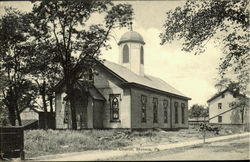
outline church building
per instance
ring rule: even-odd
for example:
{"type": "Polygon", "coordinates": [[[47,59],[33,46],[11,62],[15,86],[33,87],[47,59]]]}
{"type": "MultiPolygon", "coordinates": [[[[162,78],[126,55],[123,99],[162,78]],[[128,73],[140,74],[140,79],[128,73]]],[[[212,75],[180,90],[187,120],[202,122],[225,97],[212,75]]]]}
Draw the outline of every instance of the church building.
{"type": "MultiPolygon", "coordinates": [[[[118,43],[119,49],[119,64],[108,61],[100,62],[96,61],[95,69],[99,74],[93,76],[93,85],[89,88],[87,97],[81,93],[81,87],[84,87],[83,83],[79,80],[77,83],[79,88],[75,90],[77,100],[76,105],[76,116],[78,129],[94,129],[117,128],[142,129],[149,128],[161,128],[165,129],[188,128],[188,102],[191,98],[184,95],[179,91],[164,81],[159,78],[154,77],[144,73],[144,47],[145,43],[142,36],[138,33],[131,30],[122,35],[118,43]]],[[[55,91],[56,95],[56,129],[66,129],[71,128],[71,119],[69,104],[66,99],[65,87],[62,85],[57,87],[55,91]]]]}

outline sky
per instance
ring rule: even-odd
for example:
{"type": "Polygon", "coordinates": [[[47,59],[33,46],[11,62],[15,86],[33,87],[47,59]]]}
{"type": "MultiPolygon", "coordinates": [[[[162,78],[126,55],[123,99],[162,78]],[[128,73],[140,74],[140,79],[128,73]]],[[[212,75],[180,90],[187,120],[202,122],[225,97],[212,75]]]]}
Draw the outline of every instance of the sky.
{"type": "MultiPolygon", "coordinates": [[[[127,3],[132,4],[134,11],[133,30],[141,34],[146,44],[144,46],[144,63],[145,73],[162,79],[190,98],[193,98],[189,102],[189,107],[195,104],[200,104],[205,105],[207,100],[217,92],[217,90],[214,86],[218,77],[218,67],[222,53],[220,49],[214,45],[213,41],[209,41],[206,46],[206,51],[200,55],[195,55],[192,53],[188,53],[181,51],[182,46],[180,41],[176,41],[164,45],[160,45],[160,41],[159,34],[164,31],[162,26],[166,17],[166,12],[179,6],[184,5],[185,1],[117,1],[114,3],[127,3]]],[[[107,51],[103,49],[101,58],[118,63],[118,47],[117,43],[121,36],[129,29],[122,29],[120,30],[116,29],[111,32],[113,37],[110,41],[111,49],[107,51]]],[[[3,6],[11,6],[17,8],[22,11],[30,11],[33,5],[29,2],[16,1],[12,2],[0,1],[0,13],[3,13],[3,6]]],[[[99,21],[100,17],[94,17],[93,22],[99,21]]]]}

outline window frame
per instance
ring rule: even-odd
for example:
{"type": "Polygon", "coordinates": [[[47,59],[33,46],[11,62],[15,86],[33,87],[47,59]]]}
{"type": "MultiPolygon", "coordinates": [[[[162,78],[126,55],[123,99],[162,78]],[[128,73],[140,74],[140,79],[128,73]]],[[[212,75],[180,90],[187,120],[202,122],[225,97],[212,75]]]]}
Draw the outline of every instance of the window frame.
{"type": "Polygon", "coordinates": [[[142,123],[146,123],[147,121],[147,105],[146,107],[147,103],[147,96],[145,95],[141,95],[141,121],[142,123]],[[143,116],[144,113],[144,118],[143,116]]]}
{"type": "Polygon", "coordinates": [[[174,102],[175,112],[175,124],[178,124],[179,123],[178,116],[178,111],[179,103],[178,102],[174,102]]]}
{"type": "Polygon", "coordinates": [[[144,65],[144,50],[143,46],[141,46],[140,51],[140,64],[144,65]]]}
{"type": "Polygon", "coordinates": [[[220,114],[218,117],[218,123],[222,123],[222,116],[220,114]]]}
{"type": "Polygon", "coordinates": [[[109,94],[110,110],[110,121],[113,122],[120,122],[120,108],[121,94],[109,94]],[[118,104],[117,108],[115,108],[113,107],[113,103],[114,99],[117,99],[118,104]],[[115,111],[118,117],[116,118],[114,118],[114,115],[115,111]]]}
{"type": "Polygon", "coordinates": [[[154,97],[153,98],[153,123],[158,123],[158,98],[154,97]]]}
{"type": "Polygon", "coordinates": [[[220,103],[222,102],[218,103],[218,109],[222,109],[222,103],[220,103]]]}
{"type": "Polygon", "coordinates": [[[129,63],[130,58],[129,55],[129,48],[127,44],[126,43],[123,47],[122,54],[122,63],[129,63]],[[125,48],[127,48],[127,51],[125,51],[125,48]],[[126,55],[125,57],[125,52],[127,52],[126,55]],[[126,56],[127,56],[127,57],[126,58],[126,56]]]}
{"type": "Polygon", "coordinates": [[[185,104],[183,103],[181,103],[181,107],[182,115],[182,124],[185,124],[185,104]]]}
{"type": "Polygon", "coordinates": [[[163,100],[164,116],[164,123],[168,123],[168,100],[166,99],[163,100]]]}

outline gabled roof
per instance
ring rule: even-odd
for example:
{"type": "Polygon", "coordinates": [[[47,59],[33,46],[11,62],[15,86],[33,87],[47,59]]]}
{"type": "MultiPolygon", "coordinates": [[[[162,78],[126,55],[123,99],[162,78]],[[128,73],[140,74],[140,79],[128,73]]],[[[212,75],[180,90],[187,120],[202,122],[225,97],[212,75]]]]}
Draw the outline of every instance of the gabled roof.
{"type": "MultiPolygon", "coordinates": [[[[123,66],[106,60],[102,62],[99,61],[93,58],[96,61],[97,65],[101,65],[101,66],[115,77],[119,79],[122,83],[122,85],[128,84],[131,85],[147,89],[160,92],[163,93],[177,97],[183,98],[189,100],[191,99],[161,79],[148,75],[144,74],[144,76],[140,76],[123,66]]],[[[64,79],[63,79],[55,86],[54,91],[56,91],[61,88],[64,83],[64,79]]],[[[78,65],[71,71],[77,71],[82,67],[78,65]]],[[[100,97],[100,96],[97,98],[102,98],[104,96],[100,97]]]]}
{"type": "Polygon", "coordinates": [[[122,80],[123,82],[128,83],[134,83],[134,85],[139,85],[153,89],[166,92],[167,93],[175,95],[186,98],[187,99],[192,99],[190,98],[189,98],[179,91],[161,79],[148,75],[140,76],[123,66],[109,61],[104,61],[104,62],[100,64],[104,65],[112,73],[122,80]]]}
{"type": "MultiPolygon", "coordinates": [[[[95,100],[100,100],[105,101],[106,99],[105,98],[94,85],[90,85],[89,92],[90,96],[95,100]]],[[[84,88],[85,84],[83,81],[78,80],[77,82],[80,86],[80,87],[84,88]]]]}

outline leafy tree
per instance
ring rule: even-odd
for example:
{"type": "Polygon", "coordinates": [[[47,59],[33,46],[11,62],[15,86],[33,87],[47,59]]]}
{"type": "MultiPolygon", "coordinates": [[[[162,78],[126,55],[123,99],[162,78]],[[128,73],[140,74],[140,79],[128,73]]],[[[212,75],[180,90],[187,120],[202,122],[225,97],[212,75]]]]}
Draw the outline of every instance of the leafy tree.
{"type": "Polygon", "coordinates": [[[35,4],[32,11],[33,23],[31,26],[36,30],[34,34],[36,38],[37,44],[48,44],[51,48],[51,53],[49,54],[55,55],[55,61],[59,63],[62,69],[66,91],[70,104],[72,123],[72,128],[77,130],[76,113],[75,106],[74,85],[79,78],[82,78],[84,73],[91,71],[94,65],[93,59],[97,59],[100,54],[100,49],[110,47],[107,43],[110,37],[111,29],[118,27],[125,27],[132,19],[132,10],[131,5],[121,4],[114,5],[111,1],[88,0],[72,1],[68,0],[64,1],[50,1],[46,0],[35,4]],[[103,24],[96,24],[88,25],[88,21],[94,14],[101,14],[104,18],[103,24]],[[83,70],[81,74],[75,74],[72,70],[77,66],[81,66],[83,70]]]}
{"type": "Polygon", "coordinates": [[[8,109],[9,115],[9,120],[12,125],[14,125],[17,118],[19,125],[22,125],[20,115],[20,110],[27,107],[33,107],[33,103],[36,96],[36,90],[31,81],[27,79],[27,72],[26,68],[27,64],[26,59],[29,54],[29,45],[25,43],[28,39],[26,20],[26,15],[14,9],[10,8],[6,8],[6,13],[0,20],[0,41],[1,55],[0,59],[1,65],[1,98],[3,103],[4,103],[3,107],[8,109]]]}
{"type": "Polygon", "coordinates": [[[234,0],[230,1],[226,0],[201,0],[199,1],[187,0],[183,7],[178,7],[171,11],[167,12],[167,17],[164,26],[164,31],[160,35],[162,45],[168,42],[170,42],[176,39],[184,41],[182,50],[189,52],[193,51],[197,54],[200,54],[205,51],[205,47],[208,41],[213,38],[215,42],[219,42],[222,46],[222,51],[224,55],[221,59],[222,60],[219,67],[219,74],[221,75],[222,79],[227,78],[233,79],[232,74],[235,76],[234,81],[240,83],[242,87],[243,94],[249,82],[250,63],[249,46],[248,33],[249,35],[249,13],[248,8],[249,4],[249,0],[234,0]]]}
{"type": "Polygon", "coordinates": [[[189,117],[192,118],[197,118],[197,121],[199,117],[208,117],[209,115],[208,108],[204,108],[206,107],[201,105],[195,104],[191,106],[191,109],[189,109],[189,117]]]}
{"type": "Polygon", "coordinates": [[[45,44],[39,43],[41,44],[32,43],[31,46],[33,47],[30,55],[27,62],[28,62],[28,66],[27,68],[32,77],[32,78],[36,83],[37,88],[42,100],[43,105],[42,108],[44,110],[45,124],[45,129],[49,128],[48,127],[48,120],[47,115],[49,111],[48,110],[47,102],[49,101],[50,108],[50,112],[53,112],[53,101],[54,97],[53,92],[53,87],[59,82],[62,77],[62,71],[58,63],[54,62],[55,56],[52,55],[52,51],[50,51],[51,47],[50,48],[49,44],[45,44]]]}

